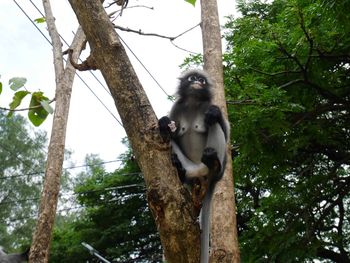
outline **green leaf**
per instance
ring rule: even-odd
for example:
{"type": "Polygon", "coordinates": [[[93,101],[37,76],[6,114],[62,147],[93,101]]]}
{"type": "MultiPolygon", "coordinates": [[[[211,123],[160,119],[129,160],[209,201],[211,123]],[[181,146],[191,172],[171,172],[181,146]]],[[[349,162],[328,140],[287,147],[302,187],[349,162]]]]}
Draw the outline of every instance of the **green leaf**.
{"type": "Polygon", "coordinates": [[[0,95],[2,92],[2,82],[0,82],[0,95]]]}
{"type": "Polygon", "coordinates": [[[46,22],[46,18],[44,17],[40,17],[42,18],[38,18],[34,20],[35,22],[39,24],[40,23],[45,23],[46,22]]]}
{"type": "Polygon", "coordinates": [[[11,110],[8,115],[8,117],[11,117],[13,114],[13,110],[17,108],[21,103],[23,99],[26,95],[30,94],[30,92],[28,91],[19,91],[14,94],[12,102],[9,105],[11,110]]]}
{"type": "Polygon", "coordinates": [[[43,108],[49,113],[51,114],[53,113],[53,109],[50,104],[49,101],[50,100],[42,100],[40,103],[43,108]]]}
{"type": "Polygon", "coordinates": [[[9,81],[10,88],[15,91],[16,91],[22,87],[24,86],[27,81],[27,79],[26,78],[18,77],[13,77],[15,78],[11,78],[9,81]]]}
{"type": "Polygon", "coordinates": [[[47,117],[49,113],[44,108],[41,103],[44,100],[48,100],[48,98],[43,95],[43,92],[34,92],[32,95],[32,97],[30,103],[30,108],[31,108],[28,113],[28,117],[32,124],[36,126],[40,126],[45,120],[47,117]]]}
{"type": "Polygon", "coordinates": [[[184,0],[187,2],[193,5],[194,6],[195,6],[196,0],[184,0]]]}

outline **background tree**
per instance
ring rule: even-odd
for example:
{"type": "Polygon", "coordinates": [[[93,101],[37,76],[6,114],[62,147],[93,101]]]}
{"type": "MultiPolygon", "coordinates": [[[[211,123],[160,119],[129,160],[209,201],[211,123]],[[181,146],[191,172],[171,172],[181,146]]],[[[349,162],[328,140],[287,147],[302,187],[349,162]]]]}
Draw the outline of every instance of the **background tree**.
{"type": "Polygon", "coordinates": [[[264,1],[239,1],[239,9],[243,17],[232,20],[226,26],[226,39],[229,45],[225,58],[225,80],[230,108],[230,118],[233,128],[234,145],[238,150],[234,159],[236,178],[238,214],[238,222],[243,262],[308,262],[316,258],[336,262],[350,262],[350,227],[349,223],[350,185],[349,165],[350,161],[350,32],[349,15],[350,1],[339,1],[276,0],[269,4],[264,1]]]}
{"type": "Polygon", "coordinates": [[[49,250],[54,222],[56,213],[59,194],[64,156],[66,132],[70,102],[72,87],[75,74],[75,69],[70,62],[76,62],[84,45],[85,36],[81,28],[78,29],[76,34],[70,47],[70,59],[64,64],[61,38],[56,28],[54,15],[53,16],[49,0],[43,0],[43,4],[45,12],[45,19],[47,22],[49,34],[52,41],[53,51],[53,61],[55,73],[56,88],[55,93],[55,97],[56,103],[54,113],[50,140],[48,149],[45,176],[40,201],[40,208],[36,228],[33,235],[32,245],[30,251],[29,262],[48,262],[49,250]]]}
{"type": "MultiPolygon", "coordinates": [[[[232,159],[230,149],[230,139],[229,137],[227,148],[227,161],[225,171],[222,179],[217,183],[213,197],[211,212],[210,250],[210,262],[240,262],[237,232],[236,212],[236,208],[234,196],[234,191],[232,167],[232,159]],[[221,238],[225,235],[225,239],[221,238]]],[[[220,26],[217,3],[217,0],[201,0],[201,22],[203,49],[203,67],[211,77],[215,88],[213,92],[213,103],[221,108],[226,119],[227,117],[227,109],[225,101],[225,97],[222,52],[220,26]]]]}
{"type": "Polygon", "coordinates": [[[162,258],[162,251],[159,236],[149,209],[147,205],[143,177],[131,151],[121,156],[123,162],[121,168],[112,173],[106,172],[101,164],[101,160],[95,156],[88,156],[86,160],[87,171],[79,175],[79,182],[75,190],[78,198],[78,204],[82,206],[82,210],[76,217],[70,218],[55,228],[50,259],[51,262],[69,262],[90,260],[91,256],[80,242],[85,242],[90,244],[100,252],[103,256],[111,261],[126,262],[160,262],[162,258]]]}
{"type": "Polygon", "coordinates": [[[37,211],[37,206],[43,175],[46,154],[43,150],[47,141],[46,133],[32,130],[25,119],[22,116],[15,114],[10,118],[6,116],[5,112],[0,110],[0,208],[0,245],[10,252],[21,246],[29,247],[31,235],[35,222],[33,217],[37,211]]]}

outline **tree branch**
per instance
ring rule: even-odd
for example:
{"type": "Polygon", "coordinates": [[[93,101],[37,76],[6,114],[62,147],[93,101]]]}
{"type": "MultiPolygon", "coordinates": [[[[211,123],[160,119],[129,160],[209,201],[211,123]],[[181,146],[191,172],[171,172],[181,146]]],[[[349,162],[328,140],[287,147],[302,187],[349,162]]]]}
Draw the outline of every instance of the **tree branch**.
{"type": "Polygon", "coordinates": [[[198,53],[191,51],[188,50],[181,47],[180,47],[174,43],[175,40],[180,37],[194,29],[200,25],[200,23],[198,23],[198,24],[192,27],[176,36],[173,37],[162,35],[155,33],[143,33],[141,29],[137,30],[134,30],[129,28],[125,28],[120,26],[114,25],[115,28],[121,30],[121,31],[130,32],[145,36],[152,36],[167,39],[177,48],[186,52],[188,52],[194,54],[198,54],[198,53]]]}
{"type": "MultiPolygon", "coordinates": [[[[0,110],[9,111],[9,112],[13,112],[28,111],[28,110],[37,109],[42,107],[41,105],[37,105],[37,106],[28,107],[26,108],[16,109],[12,109],[4,107],[0,107],[0,110]]],[[[49,101],[49,104],[53,103],[56,99],[54,97],[53,99],[49,101]]]]}
{"type": "MultiPolygon", "coordinates": [[[[60,180],[62,172],[62,166],[64,158],[64,152],[67,123],[72,86],[75,74],[75,70],[72,65],[68,61],[64,69],[62,46],[59,34],[55,25],[55,19],[52,13],[49,0],[43,0],[46,20],[50,36],[52,40],[55,73],[56,91],[55,95],[56,103],[51,132],[52,130],[48,151],[43,189],[41,194],[39,214],[35,231],[33,235],[32,245],[30,251],[29,262],[42,263],[48,262],[51,237],[57,208],[58,197],[60,188],[60,180]]],[[[75,58],[76,62],[83,47],[85,37],[80,27],[79,28],[70,48],[77,50],[75,58]]]]}
{"type": "Polygon", "coordinates": [[[312,55],[314,49],[313,48],[314,44],[313,40],[307,31],[306,27],[305,26],[304,17],[301,9],[300,8],[298,12],[300,19],[300,26],[309,44],[309,49],[308,56],[307,60],[305,64],[305,72],[307,72],[309,65],[311,61],[312,55]]]}
{"type": "Polygon", "coordinates": [[[267,72],[259,70],[260,69],[257,69],[250,67],[250,69],[256,72],[266,75],[271,76],[275,76],[287,74],[294,74],[303,73],[300,71],[283,71],[272,73],[267,72]]]}
{"type": "Polygon", "coordinates": [[[193,209],[193,205],[187,190],[182,186],[175,169],[171,164],[169,144],[165,144],[160,137],[156,116],[118,36],[114,27],[100,1],[92,0],[69,0],[88,41],[98,69],[101,71],[114,100],[136,157],[143,173],[147,190],[148,203],[158,228],[165,256],[169,262],[198,262],[200,230],[193,209]]]}
{"type": "Polygon", "coordinates": [[[161,35],[154,33],[144,33],[140,30],[142,29],[136,30],[134,30],[129,28],[125,28],[120,26],[114,25],[115,28],[120,30],[122,31],[136,33],[140,35],[147,36],[152,36],[168,39],[171,41],[172,41],[176,38],[174,37],[172,37],[161,35]]]}

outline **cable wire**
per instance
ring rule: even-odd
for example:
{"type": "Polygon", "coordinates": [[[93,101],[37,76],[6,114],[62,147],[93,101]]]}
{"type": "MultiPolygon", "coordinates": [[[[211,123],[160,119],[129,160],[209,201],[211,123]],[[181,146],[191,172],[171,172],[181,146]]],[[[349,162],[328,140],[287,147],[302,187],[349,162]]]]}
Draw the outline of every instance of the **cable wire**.
{"type": "MultiPolygon", "coordinates": [[[[108,109],[108,108],[96,94],[97,93],[93,92],[89,85],[85,82],[81,76],[77,72],[75,73],[84,84],[93,94],[104,107],[123,128],[122,122],[117,119],[117,118],[112,112],[112,111],[108,109]]],[[[22,12],[27,18],[35,27],[46,40],[52,47],[52,43],[45,35],[35,23],[29,16],[24,9],[20,6],[16,0],[13,0],[14,2],[22,12]]],[[[43,14],[37,6],[30,0],[29,0],[39,12],[40,14],[44,16],[43,14]]],[[[67,42],[65,41],[61,35],[60,34],[60,38],[69,46],[67,42]]],[[[64,57],[64,61],[67,62],[67,61],[64,57]]]]}

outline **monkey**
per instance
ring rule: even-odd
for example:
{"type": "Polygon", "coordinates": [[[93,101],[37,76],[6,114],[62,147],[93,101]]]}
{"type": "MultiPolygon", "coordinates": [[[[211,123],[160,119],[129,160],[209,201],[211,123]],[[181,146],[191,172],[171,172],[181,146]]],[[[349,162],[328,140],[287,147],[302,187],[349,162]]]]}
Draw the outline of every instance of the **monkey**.
{"type": "Polygon", "coordinates": [[[4,248],[0,247],[0,263],[16,263],[27,262],[29,257],[29,249],[22,253],[10,254],[6,254],[3,249],[4,248]]]}
{"type": "Polygon", "coordinates": [[[170,140],[172,148],[172,161],[178,172],[179,178],[183,184],[193,184],[194,180],[207,180],[208,188],[204,198],[200,216],[201,232],[201,263],[207,263],[209,259],[210,212],[211,200],[216,183],[222,178],[226,164],[226,146],[229,135],[229,126],[219,107],[212,104],[212,91],[213,85],[211,80],[206,72],[198,69],[184,72],[179,78],[180,81],[177,90],[177,98],[170,111],[169,116],[165,116],[159,119],[158,124],[161,137],[165,140],[170,140]]]}

